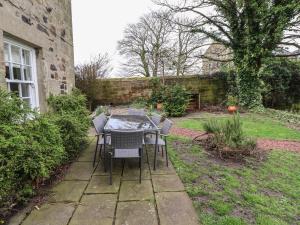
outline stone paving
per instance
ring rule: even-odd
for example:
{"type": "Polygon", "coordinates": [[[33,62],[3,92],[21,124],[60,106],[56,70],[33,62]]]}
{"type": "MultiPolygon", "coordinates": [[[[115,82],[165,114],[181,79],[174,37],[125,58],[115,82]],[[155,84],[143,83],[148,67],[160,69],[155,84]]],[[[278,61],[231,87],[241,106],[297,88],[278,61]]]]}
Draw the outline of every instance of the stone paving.
{"type": "Polygon", "coordinates": [[[144,158],[142,181],[141,185],[138,180],[139,176],[138,162],[133,159],[125,162],[116,162],[113,172],[113,185],[109,185],[109,179],[108,174],[104,172],[103,167],[101,162],[98,163],[97,167],[93,168],[92,163],[95,145],[95,139],[77,160],[72,164],[63,181],[52,188],[49,198],[40,208],[34,208],[30,213],[18,215],[12,218],[9,224],[36,225],[176,225],[194,225],[198,224],[198,219],[191,201],[185,192],[184,187],[176,173],[171,163],[166,167],[165,161],[159,156],[157,170],[153,171],[153,149],[149,148],[148,153],[149,165],[147,162],[147,154],[144,158]]]}

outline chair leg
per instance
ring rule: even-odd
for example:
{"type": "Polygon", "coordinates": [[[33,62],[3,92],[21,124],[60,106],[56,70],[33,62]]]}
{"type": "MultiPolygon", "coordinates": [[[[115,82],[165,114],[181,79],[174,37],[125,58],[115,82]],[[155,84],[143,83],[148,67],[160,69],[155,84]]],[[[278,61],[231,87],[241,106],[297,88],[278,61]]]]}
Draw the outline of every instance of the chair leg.
{"type": "Polygon", "coordinates": [[[101,160],[102,155],[101,157],[102,149],[103,145],[100,145],[99,157],[101,160]]]}
{"type": "Polygon", "coordinates": [[[163,158],[164,156],[164,151],[163,146],[161,146],[162,156],[163,158]]]}
{"type": "Polygon", "coordinates": [[[110,185],[112,185],[112,174],[113,160],[112,156],[110,153],[110,185]]]}
{"type": "Polygon", "coordinates": [[[167,147],[167,143],[166,141],[165,146],[166,160],[166,164],[168,168],[168,154],[167,147]]]}
{"type": "Polygon", "coordinates": [[[97,139],[95,151],[94,155],[93,166],[94,168],[96,159],[97,154],[97,150],[98,146],[99,137],[98,135],[97,139]]]}
{"type": "Polygon", "coordinates": [[[143,150],[141,147],[140,152],[140,157],[139,161],[140,159],[139,165],[140,163],[140,177],[139,181],[141,184],[142,170],[142,166],[143,154],[143,150]]]}

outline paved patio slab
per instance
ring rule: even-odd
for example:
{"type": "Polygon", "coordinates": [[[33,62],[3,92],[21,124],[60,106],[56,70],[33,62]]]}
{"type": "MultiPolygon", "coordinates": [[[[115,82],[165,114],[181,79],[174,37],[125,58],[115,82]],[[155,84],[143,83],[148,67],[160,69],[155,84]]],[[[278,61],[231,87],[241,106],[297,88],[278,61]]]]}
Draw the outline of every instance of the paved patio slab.
{"type": "Polygon", "coordinates": [[[65,180],[89,180],[94,170],[93,166],[91,162],[76,162],[72,164],[66,176],[65,175],[65,180]]]}
{"type": "MultiPolygon", "coordinates": [[[[133,161],[127,161],[124,167],[122,178],[122,180],[139,180],[140,172],[138,163],[133,161]]],[[[144,164],[142,167],[142,180],[148,179],[149,181],[150,177],[150,172],[148,164],[144,164]]]]}
{"type": "MultiPolygon", "coordinates": [[[[104,166],[102,161],[100,161],[97,166],[93,175],[97,175],[108,176],[109,174],[109,164],[107,169],[107,170],[108,171],[104,172],[104,166]]],[[[117,175],[121,176],[123,169],[123,164],[121,160],[117,160],[119,161],[114,162],[113,167],[113,172],[112,170],[113,175],[117,175]]]]}
{"type": "Polygon", "coordinates": [[[142,181],[141,185],[138,181],[123,181],[121,185],[120,193],[119,197],[119,201],[123,201],[140,200],[153,200],[154,198],[151,181],[149,180],[142,180],[142,181]]]}
{"type": "Polygon", "coordinates": [[[111,193],[117,193],[119,189],[120,183],[120,176],[113,176],[113,181],[111,186],[109,183],[109,177],[107,176],[93,176],[85,192],[86,193],[94,194],[96,193],[100,194],[111,193]]]}
{"type": "Polygon", "coordinates": [[[191,201],[188,196],[185,192],[164,192],[162,193],[157,193],[155,194],[160,221],[160,225],[198,225],[198,218],[196,214],[191,201]]]}
{"type": "Polygon", "coordinates": [[[153,202],[149,201],[139,201],[135,202],[134,201],[130,202],[122,202],[118,203],[117,209],[116,220],[115,225],[158,225],[157,217],[156,215],[156,211],[153,202]]]}
{"type": "Polygon", "coordinates": [[[53,193],[51,194],[50,195],[49,201],[54,202],[63,202],[61,201],[70,202],[78,202],[80,199],[88,183],[88,181],[62,181],[62,182],[55,186],[52,190],[53,193]]]}
{"type": "Polygon", "coordinates": [[[155,192],[159,192],[176,191],[183,191],[185,190],[184,186],[178,176],[179,175],[153,175],[152,178],[154,190],[155,192]]]}
{"type": "Polygon", "coordinates": [[[39,210],[36,209],[32,211],[22,224],[23,225],[67,225],[69,220],[70,219],[75,208],[74,204],[70,204],[59,203],[49,204],[47,203],[42,206],[39,210]]]}
{"type": "Polygon", "coordinates": [[[97,194],[95,195],[84,195],[80,204],[77,208],[69,224],[70,225],[113,225],[114,213],[117,202],[117,194],[97,194]]]}

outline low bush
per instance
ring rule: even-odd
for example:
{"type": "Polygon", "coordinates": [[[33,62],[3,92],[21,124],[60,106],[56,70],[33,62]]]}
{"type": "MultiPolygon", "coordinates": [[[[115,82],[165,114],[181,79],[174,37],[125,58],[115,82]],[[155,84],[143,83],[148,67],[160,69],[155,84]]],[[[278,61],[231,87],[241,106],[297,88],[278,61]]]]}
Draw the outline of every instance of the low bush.
{"type": "Polygon", "coordinates": [[[59,128],[46,116],[40,116],[27,107],[18,97],[0,90],[0,122],[1,120],[0,129],[0,217],[5,217],[16,204],[24,202],[28,197],[32,196],[37,185],[44,179],[49,177],[54,168],[61,164],[65,156],[62,140],[59,134],[59,128]]]}
{"type": "Polygon", "coordinates": [[[88,116],[88,112],[86,108],[86,100],[85,96],[81,94],[78,90],[74,90],[71,94],[67,95],[51,96],[48,100],[49,105],[52,110],[50,116],[54,123],[59,127],[60,133],[61,138],[62,138],[67,157],[67,158],[71,160],[76,157],[86,142],[87,131],[90,125],[90,120],[88,116]]]}
{"type": "Polygon", "coordinates": [[[166,113],[168,116],[179,117],[183,115],[186,111],[188,105],[190,101],[190,93],[186,91],[186,89],[179,85],[174,85],[176,86],[168,86],[165,91],[164,93],[163,104],[163,108],[166,113]]]}
{"type": "Polygon", "coordinates": [[[216,150],[219,154],[220,157],[229,156],[250,155],[255,149],[256,147],[256,141],[245,136],[242,129],[242,124],[239,115],[233,115],[233,117],[223,122],[212,119],[204,123],[203,127],[207,133],[214,134],[208,140],[208,146],[207,146],[209,150],[216,150]]]}
{"type": "Polygon", "coordinates": [[[76,157],[81,149],[86,140],[87,132],[89,125],[88,111],[84,108],[86,107],[85,97],[76,91],[69,95],[57,96],[51,96],[48,103],[53,111],[42,115],[32,110],[18,97],[0,89],[0,190],[0,218],[6,218],[15,206],[25,202],[33,195],[40,183],[51,176],[56,169],[64,163],[76,157]]]}

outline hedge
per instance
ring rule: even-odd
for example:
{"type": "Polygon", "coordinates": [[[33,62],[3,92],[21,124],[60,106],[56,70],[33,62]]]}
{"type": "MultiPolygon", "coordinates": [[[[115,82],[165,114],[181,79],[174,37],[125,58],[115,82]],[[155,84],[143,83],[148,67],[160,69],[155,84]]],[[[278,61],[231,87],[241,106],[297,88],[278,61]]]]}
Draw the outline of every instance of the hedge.
{"type": "Polygon", "coordinates": [[[89,123],[88,113],[85,108],[86,104],[86,98],[77,91],[69,95],[57,96],[51,96],[49,99],[49,104],[52,110],[48,113],[44,114],[40,114],[32,110],[20,99],[15,95],[0,89],[0,189],[0,218],[6,218],[11,212],[16,205],[20,205],[24,203],[35,194],[38,184],[50,177],[57,168],[75,158],[83,147],[86,140],[89,123]]]}

